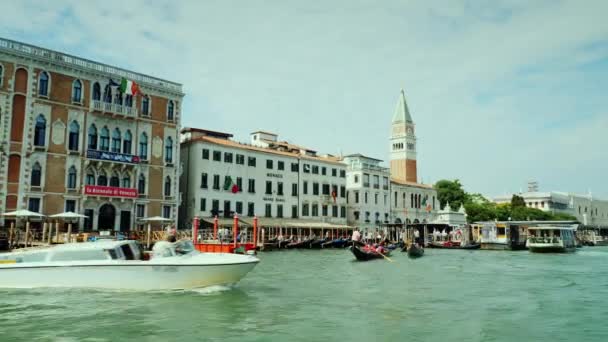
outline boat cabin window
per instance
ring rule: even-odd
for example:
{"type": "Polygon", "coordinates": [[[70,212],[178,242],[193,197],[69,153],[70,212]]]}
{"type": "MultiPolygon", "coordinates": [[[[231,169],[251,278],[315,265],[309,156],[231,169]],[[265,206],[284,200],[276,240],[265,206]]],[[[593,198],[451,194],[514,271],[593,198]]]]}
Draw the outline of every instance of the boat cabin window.
{"type": "Polygon", "coordinates": [[[134,260],[135,258],[133,252],[128,244],[124,244],[120,246],[122,251],[124,255],[126,260],[134,260]]]}
{"type": "Polygon", "coordinates": [[[13,256],[0,258],[0,260],[9,260],[13,259],[18,263],[23,262],[27,263],[28,262],[45,262],[48,254],[47,252],[39,252],[37,253],[24,253],[18,256],[13,256]]]}
{"type": "Polygon", "coordinates": [[[83,250],[63,251],[59,251],[53,254],[50,261],[72,261],[76,260],[81,261],[106,260],[108,259],[108,254],[102,250],[98,250],[93,249],[89,250],[83,250]]]}
{"type": "Polygon", "coordinates": [[[118,257],[116,252],[117,251],[113,249],[110,249],[106,250],[110,256],[112,260],[113,259],[117,259],[118,257]]]}

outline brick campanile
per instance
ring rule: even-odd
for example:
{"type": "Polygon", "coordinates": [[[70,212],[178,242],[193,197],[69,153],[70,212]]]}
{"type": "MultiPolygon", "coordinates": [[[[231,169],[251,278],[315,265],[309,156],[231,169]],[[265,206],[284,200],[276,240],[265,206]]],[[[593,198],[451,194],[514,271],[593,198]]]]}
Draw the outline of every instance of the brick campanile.
{"type": "Polygon", "coordinates": [[[392,120],[392,124],[390,142],[390,168],[391,178],[398,181],[403,181],[417,183],[416,139],[415,134],[415,127],[406,102],[404,90],[401,90],[396,108],[392,120]]]}

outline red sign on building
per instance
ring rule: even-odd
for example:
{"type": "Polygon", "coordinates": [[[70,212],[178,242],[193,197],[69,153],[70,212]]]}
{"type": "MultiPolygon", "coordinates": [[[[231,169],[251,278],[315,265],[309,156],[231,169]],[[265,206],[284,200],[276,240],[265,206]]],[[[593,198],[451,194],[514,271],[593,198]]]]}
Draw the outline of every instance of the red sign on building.
{"type": "Polygon", "coordinates": [[[138,194],[137,193],[137,189],[131,188],[125,188],[105,186],[87,185],[85,187],[85,195],[96,196],[119,197],[136,198],[138,194]]]}

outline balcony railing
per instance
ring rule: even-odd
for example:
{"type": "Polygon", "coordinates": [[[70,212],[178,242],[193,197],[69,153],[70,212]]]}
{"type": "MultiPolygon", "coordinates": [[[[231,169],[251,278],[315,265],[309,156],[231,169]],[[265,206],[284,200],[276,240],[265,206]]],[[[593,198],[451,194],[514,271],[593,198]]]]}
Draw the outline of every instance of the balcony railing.
{"type": "Polygon", "coordinates": [[[137,117],[137,109],[133,107],[125,106],[119,104],[113,103],[109,103],[104,101],[96,100],[92,101],[91,109],[97,111],[127,116],[132,117],[137,117]]]}

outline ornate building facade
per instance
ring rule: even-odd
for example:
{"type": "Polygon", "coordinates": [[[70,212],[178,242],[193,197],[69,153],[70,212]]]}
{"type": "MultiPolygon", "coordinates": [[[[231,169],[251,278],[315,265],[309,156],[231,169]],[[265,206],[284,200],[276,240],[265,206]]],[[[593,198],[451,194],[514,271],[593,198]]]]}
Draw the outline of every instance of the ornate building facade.
{"type": "MultiPolygon", "coordinates": [[[[0,212],[27,209],[49,215],[66,211],[72,211],[88,216],[77,224],[80,230],[128,230],[140,223],[140,219],[147,216],[163,216],[177,220],[177,211],[179,179],[179,147],[180,107],[184,95],[179,84],[58,52],[0,38],[0,212]],[[119,91],[120,80],[137,83],[140,92],[133,95],[123,89],[119,91]]],[[[0,226],[8,224],[0,215],[0,226]]]]}

